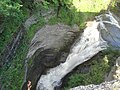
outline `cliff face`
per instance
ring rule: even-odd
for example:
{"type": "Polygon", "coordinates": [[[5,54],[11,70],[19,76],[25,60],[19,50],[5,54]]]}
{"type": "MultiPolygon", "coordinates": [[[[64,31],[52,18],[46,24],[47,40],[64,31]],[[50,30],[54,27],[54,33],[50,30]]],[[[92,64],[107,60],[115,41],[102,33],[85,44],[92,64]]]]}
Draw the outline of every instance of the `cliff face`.
{"type": "MultiPolygon", "coordinates": [[[[57,24],[55,25],[51,25],[53,26],[47,25],[38,31],[35,35],[31,42],[31,43],[27,57],[28,59],[29,60],[25,61],[29,63],[25,65],[29,65],[28,68],[28,70],[26,78],[27,78],[26,82],[29,80],[30,80],[32,84],[32,89],[30,90],[35,90],[37,82],[41,75],[46,72],[47,69],[58,65],[65,60],[67,55],[69,51],[69,49],[74,40],[79,34],[79,30],[77,26],[76,26],[72,28],[69,26],[61,24],[57,24]]],[[[23,90],[26,90],[26,83],[23,86],[23,90]]]]}

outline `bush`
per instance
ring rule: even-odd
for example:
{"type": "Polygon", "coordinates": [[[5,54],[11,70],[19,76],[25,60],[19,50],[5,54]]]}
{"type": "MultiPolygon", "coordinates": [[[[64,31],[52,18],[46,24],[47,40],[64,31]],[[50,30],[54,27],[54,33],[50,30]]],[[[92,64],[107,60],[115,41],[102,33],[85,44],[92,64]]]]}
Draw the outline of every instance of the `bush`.
{"type": "Polygon", "coordinates": [[[1,6],[0,11],[0,15],[3,15],[5,17],[19,17],[20,15],[21,13],[22,15],[20,8],[23,6],[19,4],[21,2],[19,0],[16,2],[15,2],[12,0],[1,0],[0,3],[0,8],[1,6]]]}

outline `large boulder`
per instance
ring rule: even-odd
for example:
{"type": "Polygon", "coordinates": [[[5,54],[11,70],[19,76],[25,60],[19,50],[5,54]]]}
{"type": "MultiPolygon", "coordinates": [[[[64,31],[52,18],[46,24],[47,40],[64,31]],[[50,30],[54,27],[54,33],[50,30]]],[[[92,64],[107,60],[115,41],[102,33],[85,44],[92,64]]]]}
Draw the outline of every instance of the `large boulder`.
{"type": "Polygon", "coordinates": [[[55,25],[51,25],[53,26],[47,25],[45,26],[37,32],[31,42],[31,43],[28,54],[27,53],[27,58],[28,58],[26,62],[28,62],[28,68],[27,75],[26,79],[27,79],[23,86],[22,90],[26,90],[27,86],[27,81],[31,81],[32,85],[32,86],[31,90],[35,90],[37,82],[42,74],[46,72],[47,70],[48,69],[54,67],[58,65],[62,62],[64,62],[67,56],[70,49],[69,49],[77,36],[79,35],[79,29],[76,25],[73,27],[72,27],[65,25],[61,24],[57,24],[55,25]]]}

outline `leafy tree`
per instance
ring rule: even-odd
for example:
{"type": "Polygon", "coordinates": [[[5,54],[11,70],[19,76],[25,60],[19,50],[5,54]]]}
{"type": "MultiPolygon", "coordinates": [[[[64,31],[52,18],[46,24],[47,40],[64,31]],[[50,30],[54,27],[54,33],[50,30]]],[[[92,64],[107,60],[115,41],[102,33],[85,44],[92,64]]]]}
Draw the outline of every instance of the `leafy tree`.
{"type": "Polygon", "coordinates": [[[19,14],[22,14],[20,9],[22,6],[21,4],[20,6],[20,1],[18,0],[16,2],[13,0],[1,0],[0,3],[0,8],[1,6],[0,11],[0,16],[5,18],[6,17],[17,17],[21,15],[19,14]]]}

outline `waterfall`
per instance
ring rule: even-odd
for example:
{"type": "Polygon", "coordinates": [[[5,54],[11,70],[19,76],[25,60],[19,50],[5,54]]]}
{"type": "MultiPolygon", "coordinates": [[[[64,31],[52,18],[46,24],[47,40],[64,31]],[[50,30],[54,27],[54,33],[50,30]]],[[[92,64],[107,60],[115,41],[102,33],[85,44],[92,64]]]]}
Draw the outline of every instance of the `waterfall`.
{"type": "Polygon", "coordinates": [[[120,35],[119,37],[120,31],[120,27],[117,21],[112,15],[110,12],[109,14],[101,15],[97,17],[96,16],[96,21],[94,21],[91,23],[92,25],[87,27],[84,31],[82,35],[81,37],[80,35],[78,42],[74,44],[74,45],[71,50],[71,51],[66,60],[64,63],[62,63],[56,67],[49,70],[46,75],[42,75],[39,80],[37,84],[36,90],[54,90],[54,87],[59,86],[61,83],[61,79],[67,74],[71,71],[77,66],[82,63],[90,59],[91,58],[100,51],[104,50],[105,49],[109,46],[109,44],[111,45],[119,48],[120,46],[120,35]]]}

